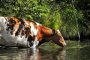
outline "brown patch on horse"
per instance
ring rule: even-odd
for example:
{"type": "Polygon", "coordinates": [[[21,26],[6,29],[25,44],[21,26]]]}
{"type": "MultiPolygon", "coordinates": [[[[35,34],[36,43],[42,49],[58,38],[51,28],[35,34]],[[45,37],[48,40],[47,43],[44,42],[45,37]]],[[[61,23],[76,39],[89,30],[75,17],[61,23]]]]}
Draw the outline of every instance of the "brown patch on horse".
{"type": "Polygon", "coordinates": [[[5,30],[10,31],[10,32],[12,35],[14,31],[15,33],[15,29],[18,29],[19,24],[19,20],[18,19],[14,17],[11,17],[7,19],[7,29],[5,30]]]}
{"type": "Polygon", "coordinates": [[[38,31],[37,36],[36,36],[38,40],[39,41],[40,41],[44,38],[46,37],[50,37],[53,36],[54,32],[53,30],[44,26],[40,25],[37,26],[38,31]]]}
{"type": "Polygon", "coordinates": [[[6,25],[8,26],[7,30],[11,29],[9,30],[11,30],[11,34],[15,34],[15,36],[19,35],[20,31],[22,36],[23,34],[24,36],[24,31],[22,29],[24,25],[24,23],[23,19],[14,17],[10,17],[9,19],[8,17],[8,22],[10,22],[6,25]]]}
{"type": "Polygon", "coordinates": [[[24,34],[25,36],[24,27],[24,23],[25,23],[23,19],[19,18],[17,18],[19,22],[19,27],[15,35],[19,35],[20,32],[21,34],[21,38],[24,34]]]}
{"type": "Polygon", "coordinates": [[[48,37],[53,35],[54,31],[53,33],[53,30],[44,26],[39,26],[42,34],[43,34],[43,35],[48,37]]]}

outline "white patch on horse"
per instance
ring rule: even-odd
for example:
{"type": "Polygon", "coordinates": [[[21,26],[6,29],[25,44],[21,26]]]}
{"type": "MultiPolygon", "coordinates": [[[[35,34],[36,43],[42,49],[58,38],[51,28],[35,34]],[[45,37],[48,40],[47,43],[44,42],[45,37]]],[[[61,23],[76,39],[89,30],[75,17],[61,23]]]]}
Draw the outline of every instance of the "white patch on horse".
{"type": "Polygon", "coordinates": [[[1,29],[5,29],[6,27],[6,23],[5,25],[6,19],[4,17],[0,17],[0,25],[1,29]]]}
{"type": "Polygon", "coordinates": [[[31,36],[36,36],[38,32],[38,28],[37,30],[34,25],[32,24],[34,23],[30,23],[31,29],[30,27],[31,32],[31,36]]]}
{"type": "Polygon", "coordinates": [[[60,30],[58,28],[57,32],[60,33],[60,30]]]}
{"type": "Polygon", "coordinates": [[[13,35],[15,36],[15,34],[17,31],[19,27],[18,25],[18,28],[14,27],[13,35]]]}
{"type": "Polygon", "coordinates": [[[32,24],[34,23],[30,23],[31,29],[30,27],[31,31],[31,36],[35,36],[35,40],[33,42],[33,46],[30,48],[36,49],[37,44],[38,46],[39,41],[38,41],[36,36],[38,32],[38,28],[37,30],[34,25],[32,24]]]}
{"type": "Polygon", "coordinates": [[[33,48],[35,51],[37,46],[38,46],[39,42],[36,36],[35,39],[33,42],[33,46],[30,48],[33,48]]]}
{"type": "Polygon", "coordinates": [[[27,39],[29,39],[25,37],[25,35],[22,36],[22,38],[20,33],[17,37],[18,42],[17,43],[22,45],[29,46],[28,43],[27,39]]]}
{"type": "Polygon", "coordinates": [[[26,22],[25,23],[26,25],[30,25],[26,22]]]}

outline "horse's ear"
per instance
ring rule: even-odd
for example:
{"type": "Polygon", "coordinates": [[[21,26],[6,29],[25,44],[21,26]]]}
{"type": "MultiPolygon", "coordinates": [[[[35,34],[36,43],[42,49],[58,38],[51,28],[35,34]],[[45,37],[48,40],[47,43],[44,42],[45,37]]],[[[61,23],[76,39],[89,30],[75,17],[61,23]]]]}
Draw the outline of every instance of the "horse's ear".
{"type": "Polygon", "coordinates": [[[58,28],[57,32],[60,33],[60,30],[58,28]]]}

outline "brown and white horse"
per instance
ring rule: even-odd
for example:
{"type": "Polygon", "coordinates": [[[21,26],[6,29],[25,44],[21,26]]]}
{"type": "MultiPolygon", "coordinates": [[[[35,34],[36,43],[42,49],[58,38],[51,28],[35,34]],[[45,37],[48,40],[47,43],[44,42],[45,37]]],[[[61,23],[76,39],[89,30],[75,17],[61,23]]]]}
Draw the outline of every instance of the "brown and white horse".
{"type": "Polygon", "coordinates": [[[36,46],[38,46],[45,42],[52,40],[52,41],[58,45],[62,46],[63,48],[66,44],[65,41],[59,30],[56,30],[48,28],[36,22],[29,20],[25,20],[13,17],[8,18],[6,17],[0,17],[0,33],[2,36],[4,40],[0,40],[0,44],[7,46],[18,46],[31,47],[36,48],[36,46]]]}

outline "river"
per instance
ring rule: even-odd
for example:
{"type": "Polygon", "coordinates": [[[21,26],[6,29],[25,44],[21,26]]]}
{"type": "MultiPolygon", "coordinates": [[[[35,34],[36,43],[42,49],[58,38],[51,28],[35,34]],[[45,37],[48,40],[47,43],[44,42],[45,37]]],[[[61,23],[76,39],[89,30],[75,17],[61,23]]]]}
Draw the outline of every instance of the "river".
{"type": "Polygon", "coordinates": [[[32,49],[28,48],[19,49],[15,47],[13,48],[10,47],[6,48],[0,48],[0,60],[90,60],[90,44],[87,42],[78,43],[75,41],[76,42],[72,41],[74,42],[66,42],[68,43],[66,47],[64,48],[58,48],[54,47],[51,45],[52,46],[43,45],[36,50],[34,52],[32,49]]]}

